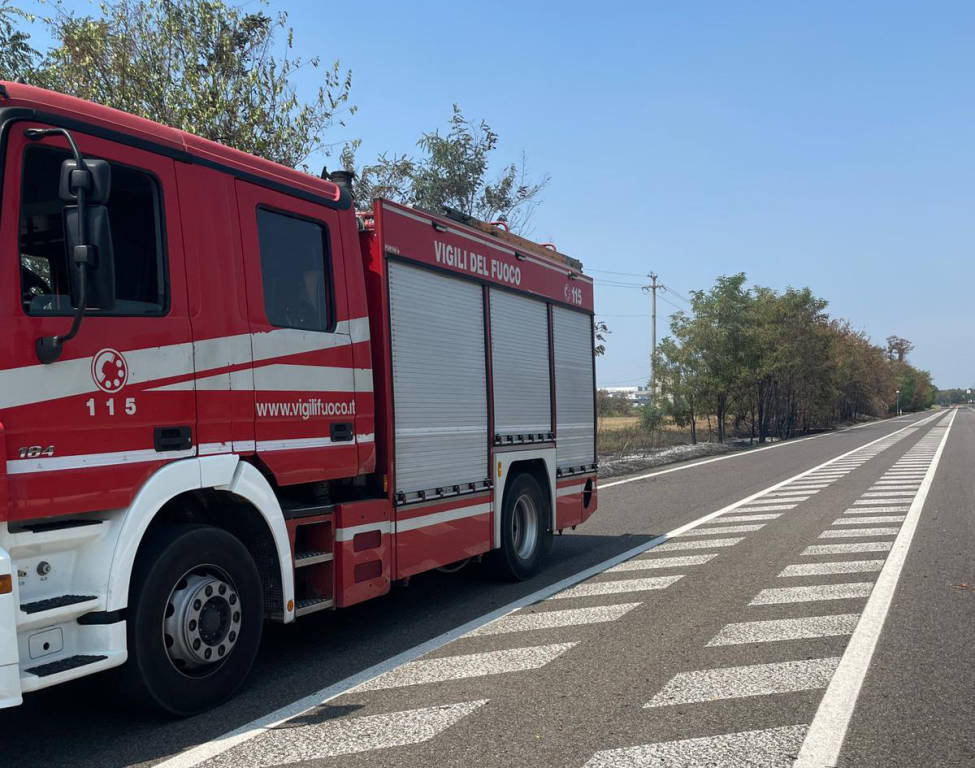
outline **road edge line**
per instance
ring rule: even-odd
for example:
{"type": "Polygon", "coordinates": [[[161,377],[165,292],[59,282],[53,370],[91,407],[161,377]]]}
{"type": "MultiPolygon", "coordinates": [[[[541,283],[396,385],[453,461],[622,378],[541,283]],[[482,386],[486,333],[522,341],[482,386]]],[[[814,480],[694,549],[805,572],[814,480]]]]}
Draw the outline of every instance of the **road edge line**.
{"type": "Polygon", "coordinates": [[[251,721],[216,738],[156,763],[152,768],[192,768],[229,750],[301,714],[317,707],[388,671],[440,648],[458,638],[495,620],[546,598],[659,546],[672,538],[742,506],[765,494],[915,426],[913,422],[902,428],[857,447],[793,476],[781,481],[599,563],[500,607],[326,687],[251,721]]]}
{"type": "Polygon", "coordinates": [[[916,496],[887,557],[861,616],[821,702],[792,768],[829,768],[837,763],[855,707],[881,633],[920,518],[920,514],[935,476],[957,412],[953,410],[944,434],[916,496]]]}
{"type": "MultiPolygon", "coordinates": [[[[871,422],[849,427],[833,432],[828,432],[796,439],[777,442],[771,445],[743,450],[733,453],[714,457],[637,476],[597,483],[600,494],[613,487],[701,466],[715,462],[748,456],[769,450],[803,443],[819,438],[838,435],[864,427],[880,424],[892,423],[898,419],[890,419],[879,422],[871,422]]],[[[942,413],[938,413],[910,422],[907,426],[888,434],[893,435],[911,426],[922,426],[926,420],[931,420],[942,413]]]]}

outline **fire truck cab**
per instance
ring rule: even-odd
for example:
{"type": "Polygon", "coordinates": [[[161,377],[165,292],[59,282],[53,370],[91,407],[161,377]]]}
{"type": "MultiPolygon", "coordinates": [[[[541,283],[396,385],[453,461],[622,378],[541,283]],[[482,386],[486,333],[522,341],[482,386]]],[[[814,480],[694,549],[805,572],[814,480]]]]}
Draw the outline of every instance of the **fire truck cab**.
{"type": "Polygon", "coordinates": [[[132,694],[177,716],[201,711],[232,695],[251,669],[265,620],[286,621],[386,594],[394,580],[484,555],[508,578],[527,579],[543,564],[554,532],[582,523],[596,508],[592,283],[575,260],[494,227],[380,200],[357,215],[344,176],[320,179],[118,111],[22,84],[0,85],[0,475],[0,708],[18,705],[24,693],[118,666],[132,694]]]}

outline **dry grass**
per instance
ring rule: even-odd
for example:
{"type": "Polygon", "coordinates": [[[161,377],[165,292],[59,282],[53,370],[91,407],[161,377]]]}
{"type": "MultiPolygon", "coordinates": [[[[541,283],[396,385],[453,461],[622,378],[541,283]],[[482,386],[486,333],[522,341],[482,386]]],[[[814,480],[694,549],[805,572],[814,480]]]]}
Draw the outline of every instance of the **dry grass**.
{"type": "MultiPolygon", "coordinates": [[[[598,418],[597,433],[598,451],[599,455],[617,458],[634,454],[642,454],[671,446],[691,443],[691,435],[689,427],[679,427],[668,419],[652,432],[644,428],[638,415],[632,416],[608,416],[598,418]]],[[[709,439],[707,419],[701,419],[697,425],[698,442],[705,442],[709,439]]]]}
{"type": "Polygon", "coordinates": [[[599,417],[597,428],[600,433],[616,431],[629,428],[638,427],[640,423],[640,417],[636,415],[631,416],[605,416],[599,417]]]}

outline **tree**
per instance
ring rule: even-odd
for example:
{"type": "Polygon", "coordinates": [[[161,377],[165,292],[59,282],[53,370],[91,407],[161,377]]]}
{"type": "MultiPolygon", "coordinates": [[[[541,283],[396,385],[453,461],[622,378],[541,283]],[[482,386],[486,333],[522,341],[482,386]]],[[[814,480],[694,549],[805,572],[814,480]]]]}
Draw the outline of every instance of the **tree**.
{"type": "Polygon", "coordinates": [[[293,31],[287,27],[287,13],[270,16],[262,10],[248,13],[221,0],[110,0],[100,6],[101,16],[77,16],[60,11],[46,21],[55,44],[31,79],[37,84],[136,114],[289,166],[302,168],[311,154],[327,150],[324,133],[356,108],[349,105],[351,72],[341,70],[338,62],[325,67],[318,58],[292,57],[293,31]],[[300,70],[311,70],[319,82],[314,97],[307,101],[299,97],[292,79],[300,70]],[[272,53],[277,34],[284,33],[284,55],[279,58],[272,53]]]}
{"type": "Polygon", "coordinates": [[[694,440],[694,425],[701,416],[717,415],[718,440],[724,440],[726,418],[736,433],[763,441],[773,435],[783,439],[842,421],[854,421],[864,414],[883,415],[894,404],[896,388],[901,388],[904,408],[927,408],[936,394],[928,373],[917,370],[904,361],[889,361],[887,352],[842,320],[829,320],[826,302],[806,288],[779,291],[759,286],[746,289],[744,274],[720,277],[709,291],[692,292],[692,312],[672,315],[671,335],[660,343],[658,374],[664,408],[679,426],[691,425],[694,440]]]}
{"type": "Polygon", "coordinates": [[[888,359],[903,362],[908,354],[915,348],[913,343],[904,338],[893,335],[886,338],[888,359]]]}
{"type": "Polygon", "coordinates": [[[0,0],[0,79],[11,81],[21,78],[29,78],[35,67],[39,54],[29,43],[29,35],[16,27],[19,22],[32,20],[31,16],[19,8],[12,5],[9,0],[0,0]]]}
{"type": "Polygon", "coordinates": [[[595,340],[594,353],[596,357],[605,354],[606,347],[605,344],[607,335],[611,333],[605,321],[597,320],[594,324],[594,336],[595,340]]]}
{"type": "Polygon", "coordinates": [[[380,155],[376,163],[363,166],[356,171],[357,142],[347,145],[342,156],[344,168],[357,173],[356,197],[360,205],[367,206],[374,197],[384,197],[439,213],[448,208],[483,221],[504,221],[512,231],[523,231],[540,202],[538,196],[550,181],[547,175],[536,181],[529,178],[524,157],[520,163],[508,163],[494,182],[488,179],[490,154],[497,148],[499,135],[484,120],[474,123],[467,119],[455,103],[445,136],[438,131],[423,134],[417,143],[422,157],[380,155]]]}
{"type": "Polygon", "coordinates": [[[597,403],[597,415],[602,417],[607,416],[627,416],[631,414],[633,404],[623,392],[614,392],[612,393],[605,389],[598,389],[596,401],[597,403]]]}

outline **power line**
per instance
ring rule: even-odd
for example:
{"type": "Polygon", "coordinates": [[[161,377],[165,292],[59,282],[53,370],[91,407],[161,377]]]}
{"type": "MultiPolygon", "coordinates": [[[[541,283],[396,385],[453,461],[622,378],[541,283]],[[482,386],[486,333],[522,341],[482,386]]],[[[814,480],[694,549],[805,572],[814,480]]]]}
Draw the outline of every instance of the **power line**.
{"type": "Polygon", "coordinates": [[[665,297],[661,295],[660,300],[665,302],[677,310],[682,312],[686,310],[685,309],[670,301],[665,297]]]}
{"type": "Polygon", "coordinates": [[[683,294],[668,287],[662,286],[664,291],[665,291],[677,299],[685,304],[690,308],[692,308],[692,304],[683,294]]]}
{"type": "Polygon", "coordinates": [[[636,273],[622,272],[608,270],[592,269],[588,269],[587,272],[592,272],[605,274],[609,274],[641,278],[645,277],[645,275],[636,273]]]}
{"type": "Polygon", "coordinates": [[[601,278],[594,278],[594,282],[599,285],[608,286],[633,287],[639,288],[642,287],[640,283],[633,283],[614,280],[609,280],[601,278]]]}

